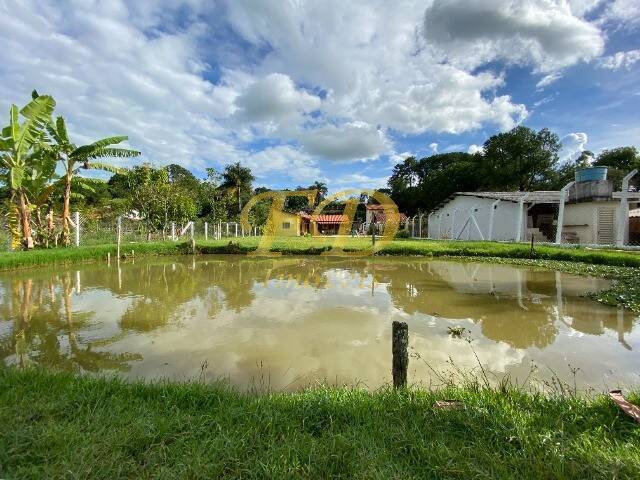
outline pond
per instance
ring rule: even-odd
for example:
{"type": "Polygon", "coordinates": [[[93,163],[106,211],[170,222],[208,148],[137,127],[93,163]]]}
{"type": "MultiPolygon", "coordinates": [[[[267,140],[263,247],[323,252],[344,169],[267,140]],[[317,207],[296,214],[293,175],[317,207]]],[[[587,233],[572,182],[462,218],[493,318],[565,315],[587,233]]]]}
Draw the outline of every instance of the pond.
{"type": "Polygon", "coordinates": [[[508,265],[409,258],[347,258],[303,257],[255,258],[228,255],[142,258],[128,261],[57,266],[0,274],[0,357],[6,365],[40,365],[48,368],[84,372],[113,372],[126,378],[226,380],[243,388],[291,390],[317,383],[358,385],[373,389],[390,382],[391,322],[397,319],[408,322],[410,352],[409,382],[427,385],[439,384],[441,371],[457,369],[479,374],[478,359],[492,382],[506,375],[521,382],[528,377],[541,384],[555,376],[581,389],[638,385],[639,318],[627,311],[602,305],[583,294],[608,287],[607,280],[508,265]],[[451,335],[448,327],[464,327],[462,339],[451,335]]]}

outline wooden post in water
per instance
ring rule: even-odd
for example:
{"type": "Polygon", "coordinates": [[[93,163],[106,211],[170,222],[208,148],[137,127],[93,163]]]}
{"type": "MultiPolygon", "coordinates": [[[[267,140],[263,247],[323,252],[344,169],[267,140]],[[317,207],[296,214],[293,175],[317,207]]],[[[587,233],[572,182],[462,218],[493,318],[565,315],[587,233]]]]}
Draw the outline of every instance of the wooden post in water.
{"type": "Polygon", "coordinates": [[[195,247],[194,228],[194,224],[192,221],[190,228],[190,236],[192,253],[195,254],[195,247]]]}
{"type": "Polygon", "coordinates": [[[531,237],[530,252],[530,257],[533,257],[534,253],[534,236],[533,233],[531,237]]]}
{"type": "Polygon", "coordinates": [[[408,326],[406,322],[393,321],[392,328],[392,368],[393,384],[394,388],[399,388],[406,387],[407,383],[408,357],[408,326]]]}
{"type": "Polygon", "coordinates": [[[117,259],[118,263],[120,259],[120,255],[121,235],[121,221],[122,217],[118,215],[117,222],[117,259]]]}

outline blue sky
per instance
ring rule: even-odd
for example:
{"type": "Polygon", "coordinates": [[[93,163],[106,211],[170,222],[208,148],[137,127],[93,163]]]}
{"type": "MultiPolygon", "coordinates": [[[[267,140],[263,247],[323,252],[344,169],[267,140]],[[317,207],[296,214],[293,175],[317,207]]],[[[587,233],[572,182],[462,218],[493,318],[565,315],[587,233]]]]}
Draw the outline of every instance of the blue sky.
{"type": "Polygon", "coordinates": [[[333,189],[383,187],[394,164],[409,155],[423,156],[436,152],[477,150],[490,135],[523,124],[537,129],[548,126],[563,139],[563,162],[585,149],[595,151],[640,142],[640,0],[428,0],[424,1],[338,0],[311,1],[263,0],[72,1],[0,0],[0,111],[8,112],[11,103],[24,104],[33,88],[56,97],[59,113],[66,117],[77,144],[113,134],[129,134],[130,145],[143,151],[145,161],[158,165],[178,163],[202,176],[206,166],[219,169],[236,160],[252,168],[260,185],[286,189],[323,179],[333,189]]]}

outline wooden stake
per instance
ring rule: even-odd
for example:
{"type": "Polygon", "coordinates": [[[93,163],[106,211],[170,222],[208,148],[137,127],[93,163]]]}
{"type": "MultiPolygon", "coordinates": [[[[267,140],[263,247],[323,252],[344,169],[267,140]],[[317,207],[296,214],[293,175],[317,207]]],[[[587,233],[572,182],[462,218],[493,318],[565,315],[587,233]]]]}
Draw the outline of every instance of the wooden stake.
{"type": "Polygon", "coordinates": [[[121,235],[121,216],[119,216],[117,220],[117,259],[119,263],[120,255],[121,235]]]}
{"type": "Polygon", "coordinates": [[[406,322],[393,321],[392,328],[392,372],[394,388],[401,388],[406,387],[407,383],[408,359],[408,326],[406,322]]]}

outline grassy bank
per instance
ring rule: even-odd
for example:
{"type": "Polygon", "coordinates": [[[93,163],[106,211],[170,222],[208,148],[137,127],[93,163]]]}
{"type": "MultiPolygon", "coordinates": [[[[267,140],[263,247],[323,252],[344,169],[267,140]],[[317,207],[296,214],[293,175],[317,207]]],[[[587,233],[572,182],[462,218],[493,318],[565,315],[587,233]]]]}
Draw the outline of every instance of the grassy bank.
{"type": "MultiPolygon", "coordinates": [[[[438,257],[447,256],[459,256],[549,260],[557,261],[580,262],[589,264],[628,267],[640,267],[640,252],[609,250],[597,250],[578,248],[564,248],[549,246],[535,246],[533,254],[528,244],[518,243],[412,240],[395,240],[385,245],[378,253],[384,255],[413,255],[438,257]]],[[[4,270],[46,264],[105,259],[110,252],[114,259],[117,251],[115,243],[106,245],[60,248],[22,252],[0,252],[0,270],[4,270]]],[[[272,253],[291,254],[346,254],[351,255],[367,251],[371,245],[370,238],[344,238],[343,251],[332,246],[336,243],[334,238],[313,238],[295,237],[276,239],[270,249],[272,253]]],[[[122,256],[137,255],[161,255],[191,253],[190,242],[166,242],[143,242],[123,244],[121,250],[122,256]]],[[[196,243],[196,253],[248,253],[257,249],[258,238],[244,238],[200,241],[196,243]]]]}
{"type": "Polygon", "coordinates": [[[0,373],[0,477],[5,478],[175,478],[598,478],[640,478],[640,430],[606,398],[547,397],[514,390],[499,391],[467,387],[440,391],[376,392],[321,388],[293,394],[252,395],[239,393],[220,385],[182,384],[127,384],[114,380],[103,380],[3,368],[0,373]],[[462,410],[439,410],[433,407],[435,400],[456,399],[464,403],[462,410]]]}

